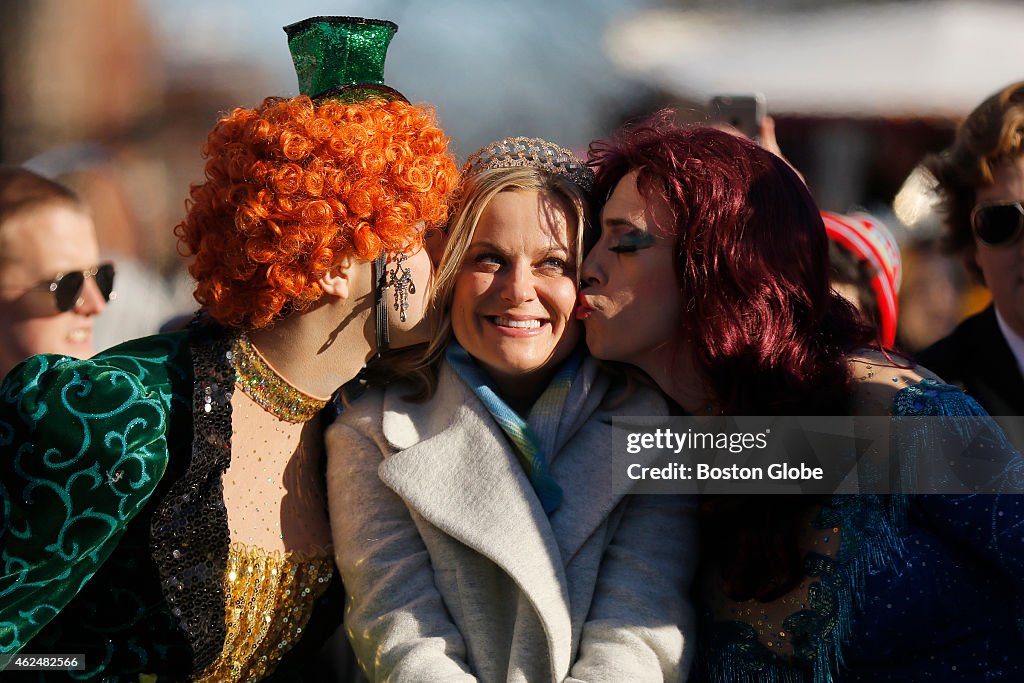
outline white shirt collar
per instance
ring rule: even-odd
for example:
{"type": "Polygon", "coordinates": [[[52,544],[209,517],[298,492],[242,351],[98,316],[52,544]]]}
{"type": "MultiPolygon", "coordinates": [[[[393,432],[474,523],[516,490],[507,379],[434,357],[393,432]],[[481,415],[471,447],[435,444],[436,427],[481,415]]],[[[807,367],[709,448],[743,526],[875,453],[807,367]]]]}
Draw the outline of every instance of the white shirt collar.
{"type": "Polygon", "coordinates": [[[1017,362],[1021,374],[1024,375],[1024,338],[1015,332],[1004,320],[996,307],[995,312],[998,326],[1011,350],[1017,362]]]}

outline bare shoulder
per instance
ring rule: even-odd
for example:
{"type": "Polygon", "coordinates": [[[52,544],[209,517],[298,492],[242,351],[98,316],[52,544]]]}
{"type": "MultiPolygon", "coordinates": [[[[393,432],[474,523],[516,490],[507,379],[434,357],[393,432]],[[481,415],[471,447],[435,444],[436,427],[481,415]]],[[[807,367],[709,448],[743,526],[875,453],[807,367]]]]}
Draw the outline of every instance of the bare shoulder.
{"type": "Polygon", "coordinates": [[[927,379],[943,382],[940,378],[928,369],[898,355],[887,355],[876,349],[859,349],[847,357],[853,381],[853,389],[851,409],[854,414],[867,415],[886,415],[891,414],[894,395],[899,391],[927,379]]]}

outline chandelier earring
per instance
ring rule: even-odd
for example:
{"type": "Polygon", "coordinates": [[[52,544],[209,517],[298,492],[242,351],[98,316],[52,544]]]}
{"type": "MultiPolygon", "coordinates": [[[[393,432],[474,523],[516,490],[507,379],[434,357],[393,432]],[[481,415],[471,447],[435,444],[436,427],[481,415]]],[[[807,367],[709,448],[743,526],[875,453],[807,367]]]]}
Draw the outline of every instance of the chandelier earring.
{"type": "Polygon", "coordinates": [[[388,273],[387,286],[393,288],[394,296],[394,309],[398,311],[402,322],[407,322],[408,298],[410,294],[416,294],[416,287],[412,277],[411,269],[404,265],[408,255],[401,251],[395,259],[394,269],[388,273]]]}

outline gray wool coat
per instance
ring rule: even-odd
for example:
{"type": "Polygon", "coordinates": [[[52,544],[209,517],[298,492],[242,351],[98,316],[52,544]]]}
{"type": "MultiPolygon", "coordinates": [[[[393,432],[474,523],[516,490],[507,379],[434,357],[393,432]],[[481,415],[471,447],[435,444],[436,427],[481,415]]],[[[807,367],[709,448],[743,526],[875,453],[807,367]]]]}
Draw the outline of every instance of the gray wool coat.
{"type": "Polygon", "coordinates": [[[460,681],[511,682],[610,681],[684,681],[693,651],[694,620],[688,594],[696,559],[695,503],[681,496],[627,496],[611,487],[611,415],[661,415],[667,410],[661,396],[643,387],[617,407],[607,407],[608,378],[590,368],[594,380],[584,409],[568,440],[550,461],[551,472],[564,491],[562,505],[549,517],[545,514],[506,436],[471,390],[444,363],[434,398],[420,405],[402,400],[403,387],[370,391],[327,430],[328,492],[336,559],[348,593],[345,623],[358,660],[371,681],[412,682],[460,681]]]}

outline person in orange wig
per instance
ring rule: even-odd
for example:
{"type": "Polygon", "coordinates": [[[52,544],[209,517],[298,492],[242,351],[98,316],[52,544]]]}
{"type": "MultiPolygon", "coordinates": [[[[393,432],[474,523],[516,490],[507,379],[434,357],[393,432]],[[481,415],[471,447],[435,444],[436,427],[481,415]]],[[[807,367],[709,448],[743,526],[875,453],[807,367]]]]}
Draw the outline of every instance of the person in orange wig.
{"type": "Polygon", "coordinates": [[[77,676],[87,679],[257,681],[271,676],[294,682],[304,652],[319,646],[341,618],[340,587],[334,578],[322,472],[320,415],[335,389],[355,377],[370,357],[421,339],[422,299],[432,272],[421,242],[426,229],[445,220],[457,172],[431,108],[411,104],[382,82],[385,51],[397,25],[372,19],[317,17],[286,27],[303,95],[289,99],[269,98],[254,109],[238,108],[219,120],[206,141],[205,181],[191,188],[187,217],[175,230],[195,280],[200,312],[189,329],[128,342],[84,361],[56,355],[32,357],[13,370],[0,389],[0,503],[5,512],[0,538],[7,564],[0,576],[0,653],[79,653],[77,676]]]}

